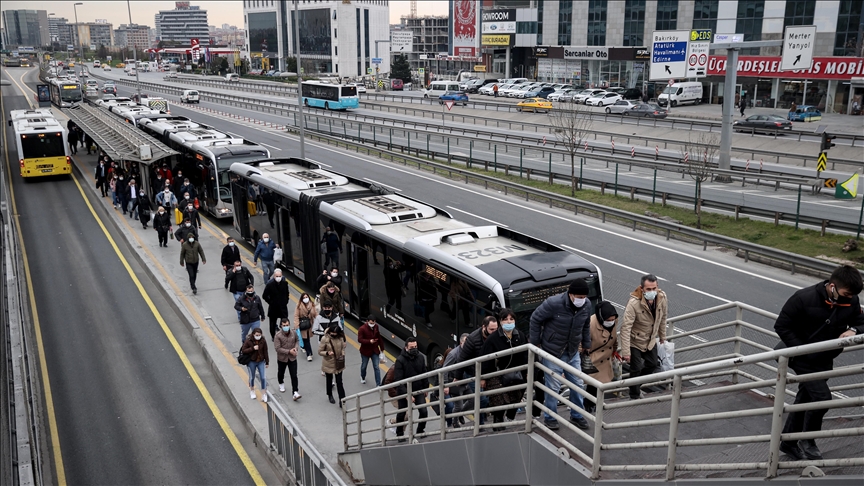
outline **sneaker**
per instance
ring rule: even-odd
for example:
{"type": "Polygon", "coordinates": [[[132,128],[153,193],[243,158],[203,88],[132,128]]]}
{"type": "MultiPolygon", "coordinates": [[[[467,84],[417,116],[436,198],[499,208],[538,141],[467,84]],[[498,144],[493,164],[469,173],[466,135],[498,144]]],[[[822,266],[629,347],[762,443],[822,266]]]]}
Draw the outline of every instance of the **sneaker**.
{"type": "Polygon", "coordinates": [[[360,378],[362,379],[360,380],[361,384],[366,384],[366,380],[364,378],[360,378]]]}
{"type": "Polygon", "coordinates": [[[284,384],[279,384],[279,391],[283,393],[285,392],[285,388],[284,384]]]}
{"type": "Polygon", "coordinates": [[[780,442],[779,451],[782,453],[790,457],[792,460],[797,461],[804,460],[805,458],[804,452],[800,448],[797,443],[788,441],[780,442]]]}
{"type": "Polygon", "coordinates": [[[301,398],[301,394],[300,396],[299,392],[295,391],[294,393],[293,391],[293,400],[295,401],[301,398]]]}
{"type": "Polygon", "coordinates": [[[585,430],[589,429],[589,425],[587,421],[582,417],[573,417],[571,416],[569,420],[573,424],[578,428],[584,430],[585,430]]]}
{"type": "Polygon", "coordinates": [[[265,391],[262,396],[262,402],[266,403],[267,401],[268,403],[268,396],[265,391]]]}
{"type": "Polygon", "coordinates": [[[256,395],[254,391],[250,391],[250,397],[253,401],[254,400],[257,398],[256,395]]]}
{"type": "Polygon", "coordinates": [[[307,356],[307,361],[310,362],[313,360],[311,355],[307,356]]]}
{"type": "Polygon", "coordinates": [[[412,441],[412,444],[419,444],[419,440],[416,438],[415,437],[412,441]]]}
{"type": "Polygon", "coordinates": [[[559,429],[559,425],[557,420],[556,419],[546,418],[548,419],[544,419],[544,424],[548,429],[553,430],[557,430],[559,429]]]}

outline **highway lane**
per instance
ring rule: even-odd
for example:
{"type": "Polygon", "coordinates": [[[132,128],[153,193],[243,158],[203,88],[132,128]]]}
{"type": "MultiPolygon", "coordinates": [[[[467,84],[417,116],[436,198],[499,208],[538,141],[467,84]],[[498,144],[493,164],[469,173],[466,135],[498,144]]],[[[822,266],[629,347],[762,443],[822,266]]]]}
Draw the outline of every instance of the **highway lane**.
{"type": "MultiPolygon", "coordinates": [[[[276,479],[222,393],[198,345],[156,287],[144,277],[145,273],[122,237],[109,223],[109,231],[126,258],[120,259],[92,214],[75,182],[69,178],[25,181],[13,170],[12,182],[31,278],[52,393],[46,400],[54,405],[62,467],[68,484],[262,484],[276,479]],[[127,262],[195,369],[213,399],[205,399],[150,307],[126,269],[127,262]],[[222,429],[213,413],[224,413],[232,434],[222,429]],[[233,440],[234,430],[242,435],[233,440]]],[[[25,98],[13,94],[12,88],[3,87],[3,101],[5,110],[26,108],[25,98]]],[[[92,183],[86,176],[82,183],[92,183]]]]}

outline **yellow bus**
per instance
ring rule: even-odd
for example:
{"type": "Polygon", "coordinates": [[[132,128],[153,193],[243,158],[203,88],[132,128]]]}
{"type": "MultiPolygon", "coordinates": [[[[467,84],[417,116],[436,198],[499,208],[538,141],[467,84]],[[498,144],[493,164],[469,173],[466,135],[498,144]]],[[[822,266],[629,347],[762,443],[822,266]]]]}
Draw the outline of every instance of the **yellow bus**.
{"type": "Polygon", "coordinates": [[[14,135],[17,148],[21,176],[25,178],[66,174],[71,174],[72,163],[67,142],[67,131],[56,119],[49,108],[44,108],[35,110],[14,110],[10,112],[9,125],[14,128],[14,135]]]}

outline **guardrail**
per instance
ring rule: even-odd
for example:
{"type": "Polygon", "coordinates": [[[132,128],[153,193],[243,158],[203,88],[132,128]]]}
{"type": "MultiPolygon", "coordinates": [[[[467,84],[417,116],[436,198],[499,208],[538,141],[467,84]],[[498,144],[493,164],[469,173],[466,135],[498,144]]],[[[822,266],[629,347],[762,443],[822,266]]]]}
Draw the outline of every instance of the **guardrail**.
{"type": "Polygon", "coordinates": [[[700,472],[739,470],[763,470],[767,479],[777,477],[779,470],[806,467],[851,467],[864,465],[864,458],[835,451],[835,458],[811,461],[780,461],[779,441],[864,436],[864,427],[843,427],[811,432],[781,433],[784,413],[827,408],[831,410],[864,406],[864,397],[851,397],[800,405],[785,403],[794,393],[786,386],[813,380],[851,376],[852,383],[831,387],[834,394],[864,389],[864,370],[860,365],[842,366],[830,371],[797,376],[789,372],[788,364],[791,357],[842,348],[846,353],[864,350],[864,334],[775,351],[741,334],[749,329],[776,341],[776,334],[742,320],[745,310],[766,317],[774,314],[737,302],[670,319],[670,326],[710,314],[735,309],[735,318],[729,321],[666,336],[674,342],[689,336],[722,330],[731,331],[731,336],[675,349],[676,364],[673,370],[636,378],[623,375],[621,380],[603,383],[531,344],[483,356],[346,397],[343,401],[343,441],[346,452],[370,447],[393,445],[402,439],[412,442],[416,439],[445,440],[450,436],[478,435],[491,429],[516,427],[526,433],[541,431],[570,455],[590,469],[592,479],[600,479],[603,472],[639,471],[665,473],[665,480],[674,480],[681,471],[700,472]],[[719,463],[715,460],[688,459],[686,463],[679,462],[675,454],[681,448],[705,446],[741,447],[753,443],[768,443],[768,460],[739,463],[719,463]],[[694,399],[755,391],[768,389],[774,406],[712,413],[687,415],[687,403],[694,399]],[[579,411],[593,426],[593,432],[584,432],[534,396],[539,389],[567,407],[580,408],[573,397],[578,394],[582,401],[595,404],[596,412],[579,411]],[[609,396],[633,386],[671,385],[672,393],[632,400],[609,401],[609,396]],[[518,353],[527,353],[527,365],[482,373],[482,363],[518,353]],[[625,429],[636,430],[665,425],[669,430],[652,441],[634,442],[627,435],[617,441],[615,431],[625,429]],[[652,419],[623,420],[620,410],[662,405],[668,402],[670,411],[652,419]],[[636,464],[626,450],[666,448],[666,463],[636,464]],[[737,424],[743,417],[770,416],[770,427],[761,434],[734,435],[742,430],[737,424]],[[480,414],[524,408],[524,417],[507,422],[479,424],[480,414]],[[506,405],[482,407],[480,398],[510,391],[526,395],[524,400],[506,405]],[[706,428],[694,439],[679,437],[679,424],[719,422],[728,426],[706,428]],[[482,381],[520,371],[522,380],[513,385],[488,390],[482,388],[482,381]],[[732,352],[684,362],[678,360],[697,350],[704,350],[712,346],[733,347],[732,352]],[[534,379],[538,370],[553,374],[570,392],[565,395],[534,379]],[[564,431],[558,432],[547,427],[541,418],[531,418],[536,407],[556,419],[564,431]],[[554,364],[597,390],[596,396],[585,392],[583,385],[553,371],[554,364]],[[437,387],[414,391],[413,382],[424,378],[437,378],[437,387]],[[437,407],[438,417],[414,418],[413,411],[437,407]],[[471,409],[447,412],[447,404],[472,403],[471,409]],[[469,377],[450,381],[447,374],[469,369],[469,377]],[[395,426],[404,427],[404,436],[388,436],[387,429],[395,426]],[[462,387],[463,394],[450,397],[444,390],[462,387]],[[404,387],[406,392],[390,398],[388,390],[404,387]],[[429,431],[415,433],[414,424],[425,423],[429,431]],[[610,421],[604,417],[612,410],[618,412],[618,420],[610,421]],[[402,422],[387,419],[404,412],[402,422]],[[427,401],[426,392],[436,392],[437,398],[427,401]],[[474,423],[457,426],[460,417],[474,423]],[[683,389],[685,381],[699,387],[683,389]],[[760,377],[744,368],[760,370],[760,377]],[[398,399],[395,410],[388,405],[398,399]],[[709,387],[701,380],[714,380],[709,387]]]}
{"type": "Polygon", "coordinates": [[[321,455],[270,392],[268,391],[267,411],[270,449],[283,461],[285,466],[293,476],[295,484],[307,486],[347,486],[347,484],[332,467],[321,455]]]}

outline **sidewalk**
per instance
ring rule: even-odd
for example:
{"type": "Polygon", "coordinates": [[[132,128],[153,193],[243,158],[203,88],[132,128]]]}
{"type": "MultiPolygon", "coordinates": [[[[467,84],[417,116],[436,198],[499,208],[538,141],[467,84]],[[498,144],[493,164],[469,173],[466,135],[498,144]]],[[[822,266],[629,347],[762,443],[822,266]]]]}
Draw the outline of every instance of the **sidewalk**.
{"type": "MultiPolygon", "coordinates": [[[[83,176],[82,185],[88,188],[94,204],[102,204],[109,213],[113,212],[119,230],[148,266],[155,280],[185,316],[188,327],[201,345],[213,368],[222,377],[224,390],[245,419],[251,433],[261,437],[259,447],[267,447],[269,434],[265,404],[261,400],[260,383],[256,380],[257,399],[250,401],[247,368],[238,364],[236,358],[240,345],[240,328],[234,308],[234,297],[224,287],[224,274],[220,262],[220,256],[228,235],[208,220],[202,218],[203,227],[199,232],[199,238],[208,262],[199,266],[197,295],[192,294],[185,269],[179,265],[180,246],[176,240],[169,240],[167,248],[159,248],[157,234],[150,223],[145,231],[141,224],[113,206],[110,196],[102,198],[92,178],[97,160],[95,155],[88,156],[85,152],[72,157],[83,176]]],[[[261,326],[269,347],[270,365],[266,372],[267,388],[295,421],[322,455],[347,482],[351,480],[337,464],[337,455],[343,448],[341,408],[328,402],[325,387],[325,377],[321,375],[321,358],[317,353],[317,339],[312,339],[313,361],[308,363],[302,350],[298,363],[298,387],[302,398],[296,402],[292,400],[290,378],[286,370],[286,393],[280,393],[278,389],[276,355],[269,333],[269,323],[265,315],[261,326]]],[[[371,367],[367,371],[367,385],[359,383],[359,367],[361,360],[356,339],[356,325],[346,321],[345,328],[348,343],[344,386],[347,396],[375,386],[374,373],[371,367]]],[[[253,253],[240,244],[243,265],[254,273],[257,296],[264,292],[263,272],[252,264],[253,253]]],[[[293,315],[301,290],[289,277],[290,293],[289,314],[293,315]]],[[[395,358],[388,353],[388,364],[382,365],[381,378],[395,358]]],[[[334,387],[334,398],[339,398],[334,387]]]]}

